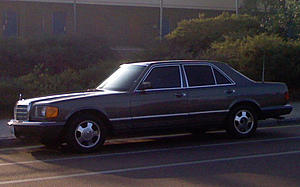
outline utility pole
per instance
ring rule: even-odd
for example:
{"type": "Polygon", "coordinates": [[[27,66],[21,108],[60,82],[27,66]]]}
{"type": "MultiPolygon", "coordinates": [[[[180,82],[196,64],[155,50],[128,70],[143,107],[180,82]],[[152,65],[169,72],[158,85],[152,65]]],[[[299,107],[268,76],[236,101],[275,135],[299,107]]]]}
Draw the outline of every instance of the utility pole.
{"type": "Polygon", "coordinates": [[[77,33],[77,0],[74,0],[73,3],[73,15],[74,17],[73,16],[74,28],[74,33],[77,33]]]}
{"type": "Polygon", "coordinates": [[[239,0],[237,0],[235,1],[236,7],[236,15],[239,15],[239,0]]]}
{"type": "Polygon", "coordinates": [[[266,82],[265,81],[265,65],[266,57],[266,53],[264,49],[263,61],[262,74],[262,83],[266,82]]]}
{"type": "Polygon", "coordinates": [[[163,0],[160,0],[160,41],[162,41],[163,37],[163,0]]]}

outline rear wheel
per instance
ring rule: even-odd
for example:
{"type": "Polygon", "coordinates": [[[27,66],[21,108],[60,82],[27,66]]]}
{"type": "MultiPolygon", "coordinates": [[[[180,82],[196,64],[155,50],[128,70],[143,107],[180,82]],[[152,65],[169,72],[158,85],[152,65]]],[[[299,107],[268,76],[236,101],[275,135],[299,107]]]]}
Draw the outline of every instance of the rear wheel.
{"type": "Polygon", "coordinates": [[[103,144],[105,140],[105,127],[103,123],[96,117],[92,115],[86,114],[79,116],[71,121],[69,125],[69,127],[67,131],[66,140],[69,146],[73,149],[79,152],[89,152],[94,151],[103,145],[103,144]]]}
{"type": "Polygon", "coordinates": [[[250,106],[245,105],[247,106],[239,106],[233,109],[230,113],[227,124],[227,132],[232,136],[240,138],[244,137],[248,137],[254,134],[256,130],[257,126],[257,120],[258,122],[257,116],[257,112],[250,106]]]}

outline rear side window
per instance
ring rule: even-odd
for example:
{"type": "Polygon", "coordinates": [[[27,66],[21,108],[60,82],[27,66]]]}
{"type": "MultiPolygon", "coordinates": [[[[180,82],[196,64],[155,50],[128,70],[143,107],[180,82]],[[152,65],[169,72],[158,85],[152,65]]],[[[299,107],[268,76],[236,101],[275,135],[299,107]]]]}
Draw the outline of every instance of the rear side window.
{"type": "Polygon", "coordinates": [[[165,67],[157,67],[153,69],[152,70],[144,81],[145,82],[150,82],[151,84],[152,89],[171,88],[177,88],[181,87],[180,73],[179,66],[169,66],[165,67]]]}
{"type": "Polygon", "coordinates": [[[216,78],[217,84],[231,84],[231,81],[230,81],[222,74],[217,70],[214,68],[212,69],[214,69],[214,73],[216,78]]]}
{"type": "Polygon", "coordinates": [[[196,86],[200,86],[215,85],[215,82],[211,67],[206,65],[185,65],[184,67],[186,74],[188,82],[188,85],[191,87],[196,86]]]}

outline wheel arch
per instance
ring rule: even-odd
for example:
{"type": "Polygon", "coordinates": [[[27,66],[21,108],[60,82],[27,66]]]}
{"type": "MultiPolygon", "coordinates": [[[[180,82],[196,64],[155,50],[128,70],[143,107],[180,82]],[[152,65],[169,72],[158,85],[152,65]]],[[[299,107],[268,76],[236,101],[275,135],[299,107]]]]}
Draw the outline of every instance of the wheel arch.
{"type": "Polygon", "coordinates": [[[231,104],[229,108],[229,111],[231,111],[235,108],[239,106],[245,106],[243,105],[251,106],[257,113],[259,119],[260,119],[262,111],[261,110],[259,103],[258,103],[254,100],[239,100],[241,101],[237,101],[231,104]]]}
{"type": "Polygon", "coordinates": [[[81,109],[73,112],[66,117],[66,123],[64,131],[65,133],[71,121],[77,116],[87,114],[92,115],[98,118],[102,121],[106,128],[108,132],[108,134],[111,134],[113,132],[113,128],[111,123],[109,119],[105,113],[97,109],[89,108],[84,108],[86,109],[81,109]]]}

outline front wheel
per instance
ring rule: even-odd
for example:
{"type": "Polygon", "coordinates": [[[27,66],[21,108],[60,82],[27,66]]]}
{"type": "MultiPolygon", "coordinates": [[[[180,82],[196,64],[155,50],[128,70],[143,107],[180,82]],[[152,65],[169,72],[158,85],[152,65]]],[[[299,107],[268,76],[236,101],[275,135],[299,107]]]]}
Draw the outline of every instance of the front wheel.
{"type": "Polygon", "coordinates": [[[227,131],[231,136],[240,138],[247,137],[248,137],[254,134],[256,130],[257,126],[257,121],[258,121],[257,117],[257,113],[252,107],[248,106],[241,106],[234,108],[230,113],[227,123],[227,131]]]}
{"type": "Polygon", "coordinates": [[[67,132],[66,139],[69,146],[73,149],[80,152],[89,152],[94,151],[100,147],[101,146],[102,146],[105,140],[105,128],[103,124],[99,119],[91,115],[86,114],[84,115],[79,116],[71,121],[67,132]]]}

